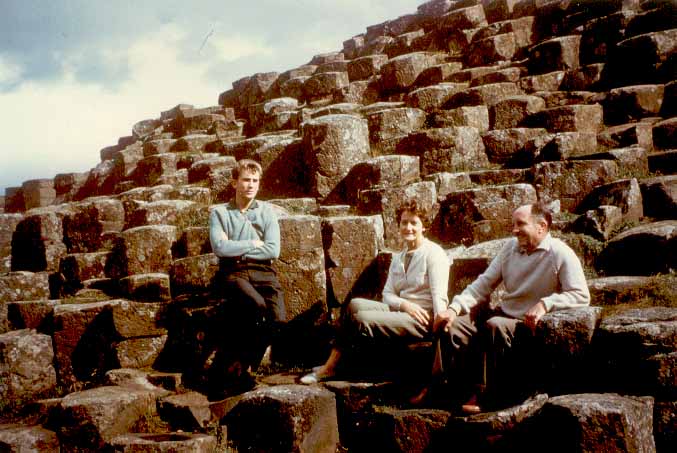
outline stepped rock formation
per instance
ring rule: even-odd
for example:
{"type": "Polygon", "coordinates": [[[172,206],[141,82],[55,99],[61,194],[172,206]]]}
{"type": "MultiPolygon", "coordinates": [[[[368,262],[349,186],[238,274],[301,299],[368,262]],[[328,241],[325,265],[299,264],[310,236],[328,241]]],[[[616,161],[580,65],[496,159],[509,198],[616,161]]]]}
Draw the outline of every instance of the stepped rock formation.
{"type": "MultiPolygon", "coordinates": [[[[484,451],[673,451],[677,441],[677,164],[677,4],[658,0],[430,0],[410,14],[369,27],[333,52],[313,56],[306,65],[283,72],[257,73],[233,82],[232,88],[214,96],[218,105],[200,108],[182,103],[131,126],[131,134],[100,150],[101,162],[89,171],[27,181],[4,192],[0,226],[0,424],[0,451],[337,451],[447,451],[454,444],[484,451]],[[399,249],[394,211],[403,198],[414,198],[429,211],[429,235],[453,256],[449,295],[455,294],[488,265],[501,239],[510,235],[509,213],[521,204],[545,200],[557,211],[554,230],[580,254],[591,277],[593,304],[606,307],[545,315],[535,334],[544,393],[511,408],[471,417],[458,417],[445,409],[397,409],[403,391],[390,381],[326,383],[326,388],[297,386],[287,374],[260,374],[256,390],[213,403],[198,392],[210,365],[206,339],[216,300],[211,291],[218,262],[208,246],[208,209],[234,195],[229,180],[237,159],[254,158],[264,169],[260,196],[278,206],[283,250],[276,264],[292,321],[271,358],[283,370],[319,362],[326,353],[332,319],[352,296],[379,297],[393,250],[399,249]],[[657,307],[636,306],[609,312],[608,304],[646,302],[657,307]],[[540,434],[538,448],[530,440],[534,429],[540,434]]],[[[421,354],[414,348],[396,352],[397,362],[414,364],[421,354]]],[[[386,353],[375,362],[391,366],[386,353]]]]}

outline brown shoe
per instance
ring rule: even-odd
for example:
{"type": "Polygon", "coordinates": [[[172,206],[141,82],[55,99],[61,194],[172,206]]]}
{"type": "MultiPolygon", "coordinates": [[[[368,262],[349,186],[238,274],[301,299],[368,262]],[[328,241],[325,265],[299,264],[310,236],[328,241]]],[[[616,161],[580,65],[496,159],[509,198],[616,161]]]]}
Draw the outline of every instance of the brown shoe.
{"type": "Polygon", "coordinates": [[[472,395],[465,404],[461,405],[461,409],[464,414],[471,415],[481,413],[482,409],[478,403],[478,399],[477,395],[472,395]]]}

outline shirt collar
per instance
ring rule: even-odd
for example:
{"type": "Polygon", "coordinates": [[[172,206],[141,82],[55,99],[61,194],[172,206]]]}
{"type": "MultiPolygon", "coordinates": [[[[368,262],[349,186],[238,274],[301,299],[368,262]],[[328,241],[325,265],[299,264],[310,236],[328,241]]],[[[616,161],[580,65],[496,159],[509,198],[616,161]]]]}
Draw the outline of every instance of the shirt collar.
{"type": "MultiPolygon", "coordinates": [[[[237,206],[235,198],[233,196],[229,202],[229,208],[239,210],[237,206]]],[[[258,203],[256,199],[254,199],[247,210],[251,210],[254,209],[258,207],[258,203]]]]}
{"type": "MultiPolygon", "coordinates": [[[[546,235],[538,245],[531,253],[533,253],[539,250],[549,251],[552,246],[552,237],[549,232],[546,235]]],[[[521,254],[529,254],[527,251],[519,246],[519,241],[516,245],[517,251],[521,254]]]]}

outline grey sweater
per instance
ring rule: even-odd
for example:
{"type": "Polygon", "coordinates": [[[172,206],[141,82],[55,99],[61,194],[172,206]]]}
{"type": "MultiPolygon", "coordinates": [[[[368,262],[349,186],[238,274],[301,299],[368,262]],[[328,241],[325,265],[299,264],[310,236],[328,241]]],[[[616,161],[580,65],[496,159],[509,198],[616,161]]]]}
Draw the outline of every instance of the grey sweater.
{"type": "Polygon", "coordinates": [[[476,304],[488,301],[490,294],[502,281],[505,285],[506,291],[500,304],[501,310],[508,316],[522,320],[525,313],[542,299],[547,311],[589,305],[590,301],[589,291],[580,261],[571,248],[563,242],[548,234],[531,254],[521,251],[516,238],[508,242],[493,260],[485,272],[481,275],[459,295],[454,297],[450,306],[459,314],[465,314],[476,304]]]}

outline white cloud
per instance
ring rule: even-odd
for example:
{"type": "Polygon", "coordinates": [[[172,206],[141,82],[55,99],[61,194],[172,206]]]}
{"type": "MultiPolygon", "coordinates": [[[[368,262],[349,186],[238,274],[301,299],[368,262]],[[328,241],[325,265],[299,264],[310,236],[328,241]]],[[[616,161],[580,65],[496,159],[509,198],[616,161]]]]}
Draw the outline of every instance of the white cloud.
{"type": "Polygon", "coordinates": [[[18,82],[23,72],[23,70],[21,66],[13,62],[8,58],[4,56],[0,55],[0,86],[5,85],[11,85],[18,82]]]}
{"type": "Polygon", "coordinates": [[[207,37],[207,42],[204,48],[211,48],[212,52],[216,58],[226,62],[231,62],[245,57],[249,57],[254,55],[261,56],[269,56],[273,54],[273,48],[269,46],[260,38],[251,38],[240,35],[235,35],[222,37],[218,36],[219,32],[214,28],[212,34],[207,37]]]}

